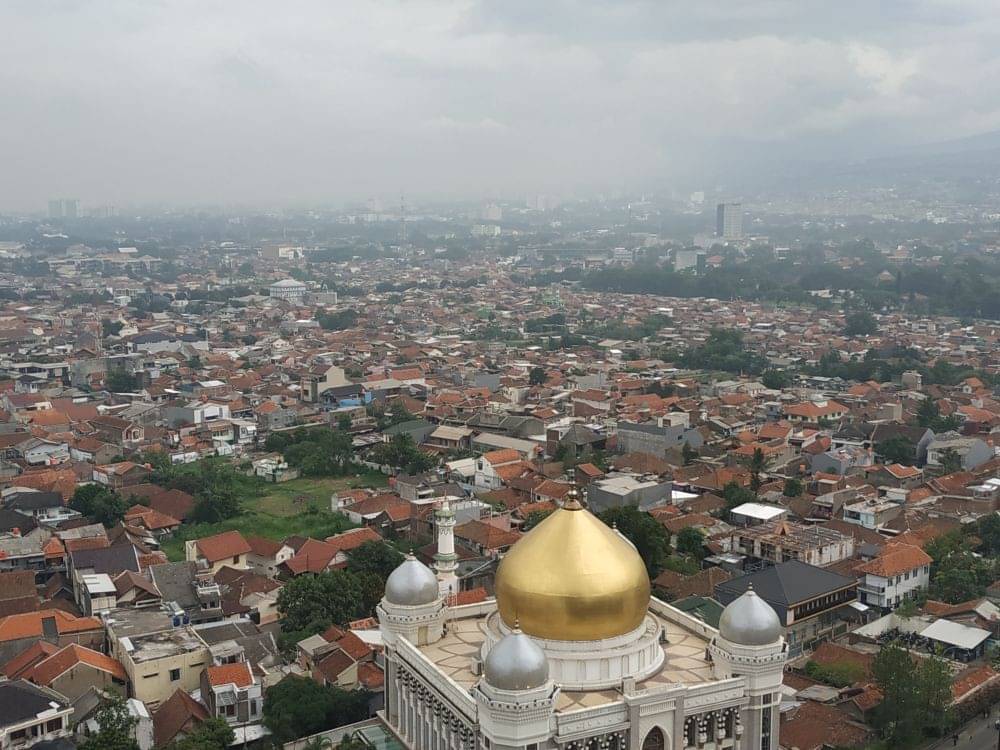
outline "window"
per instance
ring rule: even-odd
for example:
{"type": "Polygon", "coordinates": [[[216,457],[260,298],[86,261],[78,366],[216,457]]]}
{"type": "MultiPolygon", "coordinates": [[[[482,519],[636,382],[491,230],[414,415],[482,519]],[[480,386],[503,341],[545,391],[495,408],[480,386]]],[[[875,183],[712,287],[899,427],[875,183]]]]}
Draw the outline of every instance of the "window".
{"type": "MultiPolygon", "coordinates": [[[[653,728],[646,736],[642,745],[642,750],[664,750],[665,746],[665,738],[662,730],[658,728],[653,728]]],[[[694,726],[694,722],[692,722],[692,726],[694,726]]]]}
{"type": "Polygon", "coordinates": [[[234,555],[232,561],[234,563],[239,563],[239,555],[234,555]]]}
{"type": "Polygon", "coordinates": [[[45,731],[48,733],[56,732],[60,731],[63,727],[63,723],[61,718],[57,718],[49,721],[46,724],[45,731]]]}
{"type": "Polygon", "coordinates": [[[174,682],[180,680],[181,675],[181,671],[178,667],[178,669],[171,669],[169,673],[170,681],[174,682]]]}

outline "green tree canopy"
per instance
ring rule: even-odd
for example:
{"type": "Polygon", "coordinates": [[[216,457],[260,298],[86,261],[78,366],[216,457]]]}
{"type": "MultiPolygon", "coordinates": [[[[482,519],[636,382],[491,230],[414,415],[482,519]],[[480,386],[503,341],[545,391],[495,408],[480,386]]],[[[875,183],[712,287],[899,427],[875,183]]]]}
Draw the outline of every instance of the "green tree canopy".
{"type": "Polygon", "coordinates": [[[402,554],[386,542],[373,540],[365,542],[348,553],[347,570],[352,573],[370,573],[385,581],[393,570],[403,562],[404,558],[402,554]]]}
{"type": "Polygon", "coordinates": [[[749,489],[742,487],[734,481],[726,484],[723,489],[723,497],[729,510],[743,504],[757,501],[756,493],[749,489]]]}
{"type": "Polygon", "coordinates": [[[912,440],[902,435],[897,435],[877,444],[876,449],[877,454],[882,457],[884,463],[891,463],[907,465],[914,465],[917,459],[916,452],[916,447],[912,440]]]}
{"type": "Polygon", "coordinates": [[[134,737],[134,728],[137,721],[129,711],[124,697],[117,694],[111,694],[103,702],[96,712],[94,716],[99,728],[97,734],[87,737],[79,746],[79,750],[139,750],[139,746],[134,737]]]}
{"type": "Polygon", "coordinates": [[[291,675],[266,690],[263,712],[264,723],[279,742],[286,742],[365,719],[368,715],[369,692],[362,690],[347,691],[331,686],[324,686],[308,678],[291,675]]]}
{"type": "Polygon", "coordinates": [[[704,538],[701,532],[692,527],[688,527],[681,530],[677,536],[676,545],[677,552],[700,560],[704,553],[704,538]]]}
{"type": "Polygon", "coordinates": [[[69,503],[69,507],[92,519],[109,527],[115,524],[123,518],[129,506],[126,500],[106,486],[98,483],[78,485],[69,503]]]}
{"type": "Polygon", "coordinates": [[[857,311],[846,315],[844,333],[847,336],[866,336],[875,334],[878,330],[878,326],[874,317],[869,313],[865,311],[857,311]]]}
{"type": "Polygon", "coordinates": [[[669,537],[663,526],[647,513],[632,506],[611,508],[599,514],[599,518],[609,526],[616,526],[621,533],[634,544],[645,564],[650,578],[654,578],[663,568],[664,563],[670,552],[669,537]]]}
{"type": "Polygon", "coordinates": [[[226,750],[235,740],[234,732],[225,720],[217,717],[211,717],[197,726],[187,735],[168,746],[168,750],[226,750]]]}
{"type": "Polygon", "coordinates": [[[785,479],[783,490],[783,496],[792,498],[801,496],[803,492],[803,487],[802,483],[799,479],[792,477],[785,479]]]}
{"type": "Polygon", "coordinates": [[[547,374],[544,368],[539,366],[536,366],[531,369],[529,373],[529,385],[543,385],[547,379],[547,374]]]}
{"type": "Polygon", "coordinates": [[[948,714],[951,698],[951,675],[946,663],[934,656],[917,660],[909,651],[898,643],[894,642],[882,647],[872,663],[872,677],[884,696],[881,704],[874,710],[872,723],[879,731],[889,747],[898,748],[914,747],[925,735],[941,735],[951,719],[948,714]]]}

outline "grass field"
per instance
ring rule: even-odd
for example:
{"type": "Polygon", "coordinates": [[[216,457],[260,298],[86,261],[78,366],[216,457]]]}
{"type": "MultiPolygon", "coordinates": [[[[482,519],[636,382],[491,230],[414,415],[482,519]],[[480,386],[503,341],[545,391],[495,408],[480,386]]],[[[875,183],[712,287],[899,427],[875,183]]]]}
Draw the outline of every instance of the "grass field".
{"type": "Polygon", "coordinates": [[[352,477],[330,478],[302,478],[275,485],[263,485],[262,495],[243,499],[243,514],[216,524],[185,524],[171,539],[164,542],[162,548],[171,561],[184,560],[184,541],[237,529],[245,534],[280,540],[292,535],[301,534],[321,539],[340,532],[352,526],[344,516],[330,511],[330,497],[335,492],[356,487],[385,487],[388,478],[379,473],[368,473],[352,477]]]}

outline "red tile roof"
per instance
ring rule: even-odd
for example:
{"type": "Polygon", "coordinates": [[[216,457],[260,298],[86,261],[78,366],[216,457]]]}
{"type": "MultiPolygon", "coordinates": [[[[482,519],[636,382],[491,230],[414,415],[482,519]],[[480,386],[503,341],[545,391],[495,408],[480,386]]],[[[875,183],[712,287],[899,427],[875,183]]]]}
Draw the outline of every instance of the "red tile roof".
{"type": "Polygon", "coordinates": [[[250,546],[239,531],[230,531],[197,540],[196,545],[202,556],[213,563],[229,558],[237,557],[250,552],[250,546]]]}
{"type": "Polygon", "coordinates": [[[239,663],[210,666],[206,668],[206,674],[210,685],[216,687],[233,684],[239,687],[246,687],[254,683],[252,672],[247,662],[239,662],[239,663]]]}

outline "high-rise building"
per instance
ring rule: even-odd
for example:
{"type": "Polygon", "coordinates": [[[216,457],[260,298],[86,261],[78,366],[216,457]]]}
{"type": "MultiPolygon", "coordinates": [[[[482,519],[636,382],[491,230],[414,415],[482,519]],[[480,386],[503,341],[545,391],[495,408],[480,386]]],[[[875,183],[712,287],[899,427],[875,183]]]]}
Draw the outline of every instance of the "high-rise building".
{"type": "Polygon", "coordinates": [[[733,240],[742,238],[743,234],[742,223],[743,225],[743,212],[741,203],[720,203],[717,205],[716,228],[716,235],[721,238],[727,240],[733,240]]]}
{"type": "Polygon", "coordinates": [[[48,201],[48,212],[49,218],[77,218],[79,202],[77,199],[64,199],[53,199],[48,201]]]}

